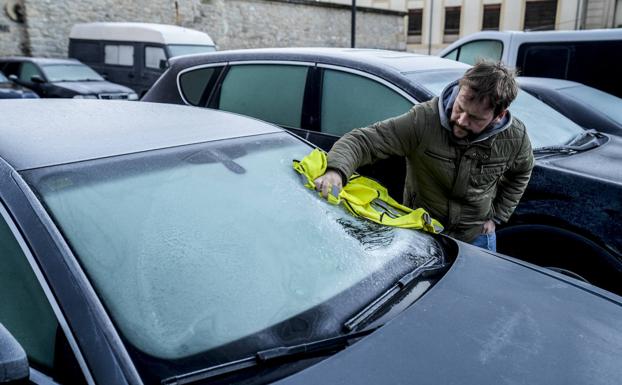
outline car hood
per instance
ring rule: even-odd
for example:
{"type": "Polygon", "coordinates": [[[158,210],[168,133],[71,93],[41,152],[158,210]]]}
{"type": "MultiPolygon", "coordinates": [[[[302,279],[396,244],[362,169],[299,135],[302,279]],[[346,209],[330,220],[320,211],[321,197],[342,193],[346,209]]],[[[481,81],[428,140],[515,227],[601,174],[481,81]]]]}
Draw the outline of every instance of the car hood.
{"type": "Polygon", "coordinates": [[[127,87],[118,84],[105,81],[83,81],[79,82],[57,82],[53,83],[55,86],[67,89],[75,92],[79,94],[90,94],[113,93],[130,93],[134,91],[127,87]]]}
{"type": "Polygon", "coordinates": [[[620,360],[622,353],[622,298],[593,287],[509,258],[496,256],[462,243],[462,253],[444,278],[417,302],[376,332],[341,352],[309,368],[282,380],[277,384],[557,384],[618,384],[622,375],[620,360]]]}
{"type": "Polygon", "coordinates": [[[622,183],[622,167],[619,166],[622,164],[622,138],[614,135],[610,135],[608,140],[605,144],[593,149],[572,155],[563,155],[547,158],[542,158],[538,163],[549,165],[556,168],[587,175],[615,183],[622,183]]]}
{"type": "Polygon", "coordinates": [[[30,90],[22,87],[18,85],[11,83],[0,83],[0,99],[19,98],[38,98],[37,94],[30,90]]]}

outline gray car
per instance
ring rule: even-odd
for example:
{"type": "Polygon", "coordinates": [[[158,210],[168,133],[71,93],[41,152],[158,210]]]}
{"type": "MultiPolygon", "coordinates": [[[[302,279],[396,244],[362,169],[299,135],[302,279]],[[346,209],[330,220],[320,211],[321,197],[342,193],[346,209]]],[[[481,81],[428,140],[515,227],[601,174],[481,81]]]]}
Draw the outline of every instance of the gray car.
{"type": "Polygon", "coordinates": [[[6,101],[0,104],[0,246],[0,321],[27,352],[27,363],[0,327],[0,377],[4,381],[27,375],[29,362],[31,383],[39,384],[223,384],[356,384],[439,383],[618,384],[622,376],[622,298],[567,276],[438,235],[377,225],[354,217],[304,188],[291,163],[312,151],[310,144],[276,126],[230,113],[162,104],[66,100],[6,101]]]}
{"type": "MultiPolygon", "coordinates": [[[[379,50],[312,48],[293,48],[226,51],[178,58],[145,96],[143,100],[221,109],[255,117],[277,124],[328,150],[339,137],[349,131],[406,112],[414,104],[430,100],[439,94],[446,85],[460,78],[469,65],[437,57],[379,50]]],[[[534,97],[521,91],[509,110],[525,123],[534,150],[536,164],[527,190],[509,223],[497,229],[498,250],[514,257],[581,277],[594,284],[622,295],[622,175],[622,138],[584,129],[534,97]]],[[[402,198],[405,169],[403,159],[391,158],[358,171],[384,182],[393,197],[402,198]]]]}

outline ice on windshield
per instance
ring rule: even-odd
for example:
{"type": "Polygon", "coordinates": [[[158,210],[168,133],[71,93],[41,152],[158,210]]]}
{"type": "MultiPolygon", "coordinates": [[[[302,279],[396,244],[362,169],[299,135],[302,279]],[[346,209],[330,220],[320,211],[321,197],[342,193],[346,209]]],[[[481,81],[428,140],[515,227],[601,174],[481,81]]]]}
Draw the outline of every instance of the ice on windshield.
{"type": "Polygon", "coordinates": [[[311,149],[285,133],[277,143],[266,146],[262,138],[238,140],[234,153],[205,144],[187,154],[166,154],[164,163],[141,154],[137,159],[96,161],[97,167],[66,166],[33,179],[47,206],[62,229],[124,336],[139,349],[157,357],[172,359],[190,355],[225,344],[267,328],[326,301],[372,274],[398,274],[385,266],[397,257],[407,259],[410,265],[419,265],[440,252],[430,236],[417,231],[384,227],[351,217],[340,207],[332,206],[304,187],[291,165],[292,159],[304,157],[311,149]]]}
{"type": "MultiPolygon", "coordinates": [[[[580,85],[581,86],[569,87],[560,89],[559,92],[567,95],[581,102],[586,104],[596,111],[598,111],[606,115],[617,123],[622,125],[622,99],[613,95],[588,86],[580,85]]],[[[587,127],[589,128],[598,129],[598,127],[587,127]]]]}
{"type": "Polygon", "coordinates": [[[105,80],[101,76],[89,67],[82,64],[56,64],[52,65],[45,65],[41,67],[45,75],[50,82],[71,81],[89,81],[87,80],[101,81],[105,80]]]}
{"type": "MultiPolygon", "coordinates": [[[[585,130],[581,127],[541,101],[520,89],[517,97],[509,108],[513,115],[522,121],[525,125],[533,148],[537,148],[567,144],[585,130]]],[[[435,95],[439,95],[447,84],[458,79],[464,74],[460,71],[450,70],[444,71],[438,71],[406,73],[405,76],[426,88],[435,95]]]]}

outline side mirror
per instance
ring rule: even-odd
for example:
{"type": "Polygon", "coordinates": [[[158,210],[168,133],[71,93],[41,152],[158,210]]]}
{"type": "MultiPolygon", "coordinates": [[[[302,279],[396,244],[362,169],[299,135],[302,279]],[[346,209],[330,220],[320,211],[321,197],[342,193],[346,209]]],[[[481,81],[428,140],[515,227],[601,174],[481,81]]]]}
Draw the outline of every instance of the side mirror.
{"type": "Polygon", "coordinates": [[[168,61],[165,59],[161,59],[159,62],[159,67],[161,70],[165,70],[169,65],[168,66],[168,61]]]}
{"type": "Polygon", "coordinates": [[[0,323],[0,383],[17,383],[29,378],[29,366],[27,357],[25,352],[19,343],[5,327],[0,323]]]}
{"type": "Polygon", "coordinates": [[[45,81],[41,76],[37,75],[33,75],[30,79],[32,83],[36,83],[39,84],[45,83],[45,81]]]}
{"type": "Polygon", "coordinates": [[[18,81],[18,77],[14,74],[9,75],[8,77],[10,80],[15,82],[18,81]]]}

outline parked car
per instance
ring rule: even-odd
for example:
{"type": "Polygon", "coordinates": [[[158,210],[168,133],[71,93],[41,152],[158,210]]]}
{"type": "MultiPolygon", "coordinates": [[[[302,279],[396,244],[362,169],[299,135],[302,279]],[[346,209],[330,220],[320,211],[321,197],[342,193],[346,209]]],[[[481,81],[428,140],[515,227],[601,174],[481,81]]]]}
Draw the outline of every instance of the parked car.
{"type": "Polygon", "coordinates": [[[207,33],[174,25],[148,23],[110,22],[96,22],[94,23],[81,23],[73,26],[70,33],[69,48],[69,57],[75,58],[86,63],[107,79],[132,88],[139,95],[143,95],[164,71],[167,66],[169,58],[189,54],[215,51],[216,47],[212,39],[207,33]]]}
{"type": "MultiPolygon", "coordinates": [[[[291,162],[308,154],[313,146],[288,132],[261,121],[218,111],[169,105],[78,100],[45,100],[28,102],[4,101],[0,106],[3,123],[0,127],[0,288],[2,294],[0,321],[25,349],[31,365],[31,382],[39,384],[120,384],[237,383],[324,384],[441,383],[618,384],[622,374],[619,358],[622,351],[622,298],[575,279],[439,235],[382,226],[354,217],[304,188],[291,162]]],[[[0,363],[0,373],[28,373],[17,369],[18,358],[0,363]]]]}
{"type": "Polygon", "coordinates": [[[138,96],[130,88],[107,81],[89,67],[74,59],[58,59],[27,57],[1,57],[0,62],[0,69],[11,79],[15,82],[31,89],[43,98],[73,98],[137,100],[138,96]]]}
{"type": "Polygon", "coordinates": [[[520,77],[518,79],[521,88],[533,95],[575,122],[585,128],[589,128],[616,135],[622,135],[622,99],[618,97],[580,83],[565,80],[548,78],[520,77]]]}
{"type": "MultiPolygon", "coordinates": [[[[340,136],[356,127],[361,127],[407,111],[413,104],[429,100],[438,95],[446,85],[462,76],[469,65],[436,57],[377,50],[366,50],[301,48],[228,51],[174,59],[169,69],[145,96],[143,100],[215,108],[252,116],[281,125],[325,149],[329,149],[340,136]]],[[[540,265],[564,269],[579,274],[594,284],[622,294],[622,191],[621,138],[585,130],[529,94],[520,91],[510,110],[525,123],[537,158],[531,181],[526,192],[509,223],[497,231],[498,247],[502,252],[540,265]]],[[[403,159],[394,159],[360,171],[385,183],[394,197],[401,197],[405,172],[403,159]]]]}
{"type": "Polygon", "coordinates": [[[16,98],[20,99],[27,98],[38,98],[38,95],[32,91],[15,83],[10,80],[0,71],[0,99],[11,99],[16,98]]]}
{"type": "Polygon", "coordinates": [[[579,82],[618,96],[622,97],[622,75],[617,71],[612,71],[611,64],[622,62],[622,28],[614,29],[570,31],[546,31],[532,32],[510,31],[490,31],[478,32],[461,38],[441,51],[439,56],[473,65],[479,57],[503,62],[508,65],[518,68],[522,76],[560,78],[579,82]]]}

